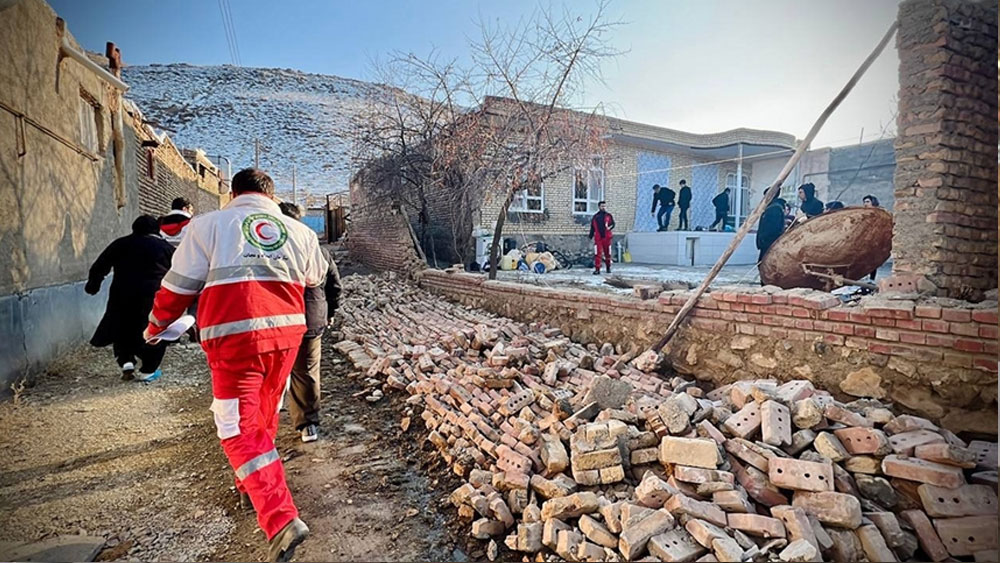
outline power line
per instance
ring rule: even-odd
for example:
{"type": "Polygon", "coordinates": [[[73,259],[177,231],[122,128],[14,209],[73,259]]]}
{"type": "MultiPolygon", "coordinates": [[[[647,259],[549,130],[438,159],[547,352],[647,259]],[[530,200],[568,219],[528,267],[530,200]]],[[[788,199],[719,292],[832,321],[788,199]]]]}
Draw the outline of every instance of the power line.
{"type": "Polygon", "coordinates": [[[229,31],[226,14],[223,4],[223,0],[218,0],[218,3],[227,46],[232,64],[236,65],[236,55],[233,47],[233,43],[229,31]]]}
{"type": "Polygon", "coordinates": [[[242,57],[238,42],[238,37],[236,32],[235,23],[232,13],[231,6],[229,0],[223,0],[225,6],[225,10],[228,15],[228,19],[230,30],[233,40],[234,49],[236,54],[237,65],[242,66],[242,57]]]}

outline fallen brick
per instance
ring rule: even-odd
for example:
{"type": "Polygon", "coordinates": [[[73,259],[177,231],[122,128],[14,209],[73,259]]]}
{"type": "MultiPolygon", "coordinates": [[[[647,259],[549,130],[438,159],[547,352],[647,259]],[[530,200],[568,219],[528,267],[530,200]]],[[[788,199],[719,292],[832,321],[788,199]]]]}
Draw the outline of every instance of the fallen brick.
{"type": "Polygon", "coordinates": [[[727,515],[728,527],[739,530],[751,535],[767,538],[785,538],[785,527],[781,520],[762,515],[754,514],[731,513],[727,515]]]}
{"type": "Polygon", "coordinates": [[[669,499],[663,507],[676,517],[686,515],[692,518],[700,519],[719,526],[726,526],[728,522],[726,513],[713,503],[696,500],[682,494],[676,494],[669,499]]]}
{"type": "Polygon", "coordinates": [[[560,520],[553,518],[544,521],[543,527],[542,544],[555,551],[557,542],[557,534],[561,531],[568,531],[572,528],[560,520]]]}
{"type": "Polygon", "coordinates": [[[743,548],[732,538],[726,537],[713,540],[712,545],[712,549],[715,556],[718,561],[727,562],[737,562],[742,561],[744,553],[743,548]]]}
{"type": "Polygon", "coordinates": [[[779,559],[784,562],[794,562],[799,563],[820,561],[819,550],[815,545],[801,539],[797,539],[788,544],[778,555],[779,559]]]}
{"type": "Polygon", "coordinates": [[[860,540],[853,530],[847,529],[842,529],[832,528],[827,530],[833,546],[829,550],[830,558],[837,563],[853,563],[864,560],[865,556],[863,550],[860,540]]]}
{"type": "Polygon", "coordinates": [[[873,428],[856,427],[834,430],[834,434],[846,450],[853,455],[859,455],[870,454],[878,456],[883,456],[888,454],[892,451],[887,437],[881,430],[877,430],[873,428]]]}
{"type": "Polygon", "coordinates": [[[615,548],[618,544],[618,538],[605,526],[589,515],[582,515],[579,520],[578,525],[580,529],[588,539],[601,546],[615,548]]]}
{"type": "Polygon", "coordinates": [[[884,457],[882,464],[882,470],[884,474],[902,479],[935,485],[953,489],[965,484],[964,476],[960,468],[937,463],[915,458],[909,458],[892,455],[884,457]]]}
{"type": "Polygon", "coordinates": [[[791,436],[791,416],[788,408],[773,400],[769,400],[764,402],[761,406],[761,424],[762,440],[766,443],[776,446],[790,445],[792,443],[791,436]]]}
{"type": "Polygon", "coordinates": [[[754,508],[748,499],[746,493],[742,490],[732,490],[728,491],[721,491],[713,493],[712,498],[712,502],[727,512],[749,513],[754,511],[754,508]]]}
{"type": "Polygon", "coordinates": [[[820,432],[816,437],[813,443],[814,449],[822,456],[836,463],[840,462],[848,458],[850,454],[835,435],[827,432],[820,432]]]}
{"type": "Polygon", "coordinates": [[[666,531],[675,525],[675,520],[671,514],[662,508],[655,511],[635,524],[624,527],[619,539],[618,547],[623,557],[628,560],[633,560],[645,551],[649,539],[666,531]]]}
{"type": "Polygon", "coordinates": [[[878,562],[894,562],[898,561],[894,553],[888,546],[878,528],[872,524],[866,524],[861,526],[855,531],[860,541],[863,550],[869,561],[878,562]]]}
{"type": "Polygon", "coordinates": [[[925,512],[931,517],[940,518],[984,515],[994,515],[998,513],[997,493],[986,485],[964,485],[957,488],[946,488],[925,484],[921,484],[917,490],[925,512]]]}
{"type": "Polygon", "coordinates": [[[584,514],[596,512],[599,508],[599,504],[598,497],[592,492],[579,492],[568,496],[551,499],[544,502],[542,506],[542,517],[544,521],[552,518],[564,519],[580,516],[584,514]]]}
{"type": "Polygon", "coordinates": [[[557,537],[556,546],[554,550],[559,556],[568,561],[576,561],[578,549],[581,543],[585,541],[584,535],[572,529],[568,530],[561,530],[557,532],[557,537]]]}
{"type": "Polygon", "coordinates": [[[650,554],[664,562],[688,563],[694,560],[706,552],[706,548],[696,542],[692,536],[680,527],[652,537],[648,542],[647,546],[650,554]]]}
{"type": "Polygon", "coordinates": [[[936,443],[946,443],[944,439],[939,433],[926,430],[914,430],[893,435],[889,438],[889,442],[892,449],[897,455],[912,456],[916,447],[922,445],[936,443]]]}
{"type": "Polygon", "coordinates": [[[678,490],[661,479],[651,472],[647,472],[640,483],[635,489],[635,497],[638,503],[649,508],[659,508],[663,506],[671,496],[678,494],[678,490]]]}
{"type": "Polygon", "coordinates": [[[848,494],[833,492],[807,492],[801,491],[794,494],[792,503],[794,507],[802,508],[806,513],[815,517],[822,523],[837,527],[854,529],[861,525],[862,516],[860,503],[857,498],[848,494]]]}
{"type": "Polygon", "coordinates": [[[785,505],[771,507],[770,511],[773,516],[781,521],[787,531],[789,540],[793,542],[796,541],[805,541],[814,547],[817,555],[820,553],[820,547],[813,529],[807,514],[803,509],[785,505]]]}
{"type": "Polygon", "coordinates": [[[937,562],[948,558],[948,553],[937,532],[926,515],[921,510],[907,510],[900,513],[900,517],[912,526],[917,535],[920,546],[926,555],[933,561],[937,562]]]}
{"type": "Polygon", "coordinates": [[[673,474],[674,478],[682,482],[699,484],[719,481],[731,484],[735,484],[735,478],[733,474],[727,471],[716,470],[692,467],[681,465],[675,465],[673,474]]]}
{"type": "Polygon", "coordinates": [[[775,485],[782,488],[805,491],[834,491],[833,470],[830,463],[819,463],[788,458],[779,458],[775,457],[769,463],[768,479],[775,485]]]}
{"type": "Polygon", "coordinates": [[[502,522],[498,520],[491,520],[484,518],[472,522],[471,534],[474,538],[483,540],[502,535],[506,530],[506,525],[502,522]]]}
{"type": "Polygon", "coordinates": [[[977,456],[972,450],[945,443],[932,443],[914,447],[914,455],[919,458],[939,463],[965,468],[972,468],[976,467],[977,461],[977,456]]]}
{"type": "Polygon", "coordinates": [[[723,425],[723,428],[733,435],[745,439],[753,435],[760,429],[761,423],[761,415],[760,406],[755,402],[749,402],[736,413],[729,417],[723,425]]]}
{"type": "Polygon", "coordinates": [[[711,469],[715,469],[719,462],[718,448],[713,440],[683,438],[668,436],[664,436],[661,442],[659,459],[662,464],[680,464],[711,469]]]}
{"type": "Polygon", "coordinates": [[[997,549],[998,545],[998,516],[978,516],[938,519],[934,520],[934,525],[949,554],[955,557],[960,557],[973,555],[977,552],[997,549]]]}

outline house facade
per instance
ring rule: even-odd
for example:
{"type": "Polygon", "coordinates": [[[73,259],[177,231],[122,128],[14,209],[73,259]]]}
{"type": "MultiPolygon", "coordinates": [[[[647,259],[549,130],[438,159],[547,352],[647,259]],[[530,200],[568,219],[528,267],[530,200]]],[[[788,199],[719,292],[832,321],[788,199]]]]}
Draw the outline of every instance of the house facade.
{"type": "MultiPolygon", "coordinates": [[[[585,165],[566,170],[533,189],[515,195],[503,230],[505,238],[514,238],[520,244],[542,240],[561,250],[572,251],[588,247],[589,218],[597,211],[598,202],[603,200],[615,218],[617,235],[623,236],[629,232],[652,232],[658,229],[657,221],[651,212],[654,185],[666,186],[678,192],[681,179],[693,190],[689,216],[691,229],[709,227],[716,215],[711,200],[727,187],[731,188],[729,225],[740,225],[794,150],[797,142],[793,135],[774,131],[739,129],[713,134],[698,134],[610,118],[604,154],[591,155],[585,165]]],[[[485,200],[476,215],[476,229],[490,237],[503,202],[485,200]]],[[[669,229],[678,228],[679,214],[676,209],[671,218],[669,229]]],[[[785,183],[791,188],[797,179],[794,173],[785,183]]]]}

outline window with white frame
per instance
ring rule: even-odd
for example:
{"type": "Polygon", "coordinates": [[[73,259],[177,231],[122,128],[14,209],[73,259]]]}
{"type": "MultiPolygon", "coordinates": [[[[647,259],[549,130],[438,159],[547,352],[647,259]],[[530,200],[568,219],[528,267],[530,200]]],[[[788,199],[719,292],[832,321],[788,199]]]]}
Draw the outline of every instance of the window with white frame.
{"type": "Polygon", "coordinates": [[[604,199],[605,185],[605,175],[602,157],[596,156],[590,159],[589,165],[586,169],[579,167],[574,170],[573,189],[573,214],[592,214],[598,212],[598,203],[604,199]]]}
{"type": "Polygon", "coordinates": [[[538,183],[516,193],[512,199],[509,211],[513,212],[530,213],[542,213],[544,210],[544,182],[538,182],[538,183]]]}
{"type": "MultiPolygon", "coordinates": [[[[741,199],[740,212],[740,216],[743,220],[748,216],[750,207],[750,181],[748,176],[742,175],[741,179],[740,194],[741,199]]],[[[726,188],[730,189],[729,196],[729,207],[731,211],[729,217],[733,219],[733,223],[735,226],[735,215],[731,212],[736,209],[735,203],[736,199],[736,173],[728,173],[726,177],[726,188]]]]}

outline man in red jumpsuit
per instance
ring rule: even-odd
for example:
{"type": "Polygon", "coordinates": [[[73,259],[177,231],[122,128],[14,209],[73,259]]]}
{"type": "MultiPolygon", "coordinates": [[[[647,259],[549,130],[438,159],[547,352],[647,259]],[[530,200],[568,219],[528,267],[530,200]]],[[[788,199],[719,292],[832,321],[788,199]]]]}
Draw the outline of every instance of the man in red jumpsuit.
{"type": "Polygon", "coordinates": [[[244,169],[232,178],[233,200],[222,209],[192,219],[156,294],[145,337],[152,338],[181,316],[197,297],[200,340],[212,373],[213,402],[211,407],[222,447],[235,472],[238,490],[247,496],[256,510],[259,524],[269,540],[269,561],[287,561],[310,530],[298,517],[275,445],[280,398],[306,328],[304,288],[318,286],[325,278],[328,267],[315,234],[303,223],[284,217],[273,197],[274,181],[259,169],[244,169]]]}
{"type": "Polygon", "coordinates": [[[603,256],[606,266],[606,270],[609,274],[611,270],[611,246],[615,224],[614,220],[612,215],[606,211],[606,201],[599,201],[599,211],[593,216],[591,220],[589,237],[593,239],[595,244],[595,257],[594,261],[595,265],[594,275],[599,275],[601,262],[603,256]]]}

